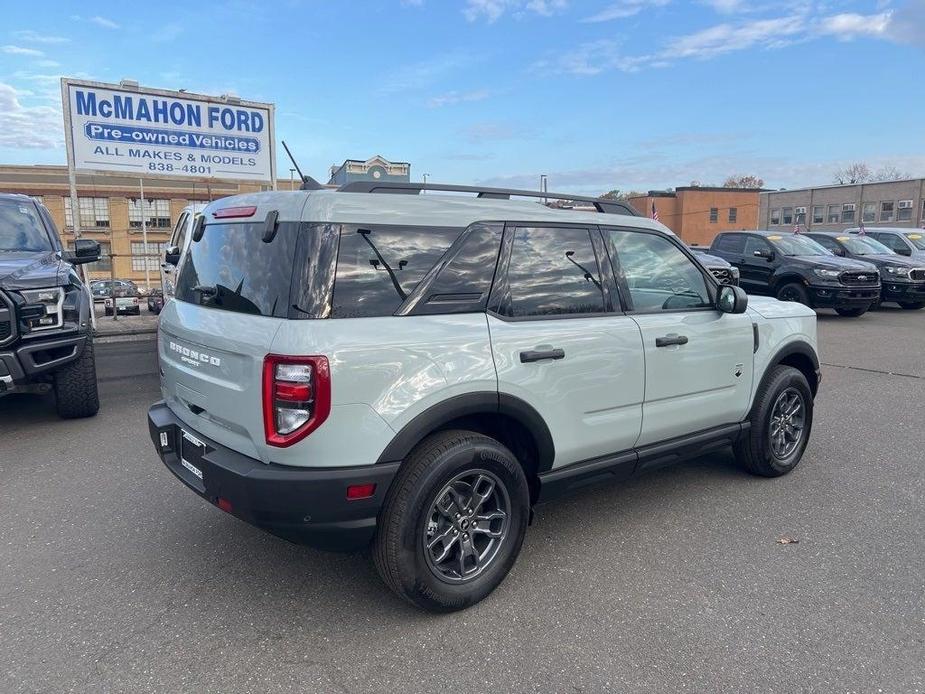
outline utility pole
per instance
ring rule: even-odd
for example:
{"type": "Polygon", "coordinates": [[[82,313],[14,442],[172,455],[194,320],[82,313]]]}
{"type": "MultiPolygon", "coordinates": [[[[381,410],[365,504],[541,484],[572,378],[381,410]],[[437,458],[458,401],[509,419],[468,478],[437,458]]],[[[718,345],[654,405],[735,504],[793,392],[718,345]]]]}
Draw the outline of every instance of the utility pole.
{"type": "Polygon", "coordinates": [[[294,190],[294,175],[295,171],[294,167],[289,169],[290,173],[290,190],[294,190]]]}
{"type": "Polygon", "coordinates": [[[149,249],[148,244],[145,201],[143,183],[143,179],[139,178],[140,192],[140,200],[143,240],[145,272],[145,280],[147,291],[150,293],[151,288],[150,283],[150,271],[148,261],[149,249]]]}
{"type": "MultiPolygon", "coordinates": [[[[540,192],[544,192],[544,193],[548,192],[548,180],[547,175],[541,173],[540,178],[540,192]]],[[[543,201],[545,206],[548,202],[548,199],[544,195],[543,201]]]]}
{"type": "Polygon", "coordinates": [[[426,191],[427,179],[430,174],[428,173],[423,173],[422,175],[423,179],[423,184],[425,189],[420,192],[425,195],[426,191]]]}

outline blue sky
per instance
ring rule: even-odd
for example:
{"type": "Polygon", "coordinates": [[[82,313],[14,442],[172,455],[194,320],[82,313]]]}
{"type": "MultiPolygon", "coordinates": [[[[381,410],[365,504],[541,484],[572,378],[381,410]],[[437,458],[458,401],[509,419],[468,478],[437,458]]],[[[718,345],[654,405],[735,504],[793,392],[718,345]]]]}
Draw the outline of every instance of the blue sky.
{"type": "Polygon", "coordinates": [[[40,14],[30,3],[9,3],[0,32],[0,163],[65,163],[58,77],[69,76],[117,82],[126,77],[149,86],[215,94],[233,92],[244,98],[277,104],[277,137],[287,140],[306,172],[322,179],[332,163],[375,155],[411,162],[415,180],[426,172],[432,181],[536,187],[540,173],[549,175],[549,189],[585,193],[721,182],[729,174],[756,174],[773,187],[831,183],[833,170],[852,161],[894,166],[915,176],[925,176],[925,91],[918,79],[925,67],[925,0],[839,0],[771,2],[736,0],[384,0],[364,2],[240,0],[215,4],[162,1],[141,4],[123,2],[43,3],[40,14]]]}

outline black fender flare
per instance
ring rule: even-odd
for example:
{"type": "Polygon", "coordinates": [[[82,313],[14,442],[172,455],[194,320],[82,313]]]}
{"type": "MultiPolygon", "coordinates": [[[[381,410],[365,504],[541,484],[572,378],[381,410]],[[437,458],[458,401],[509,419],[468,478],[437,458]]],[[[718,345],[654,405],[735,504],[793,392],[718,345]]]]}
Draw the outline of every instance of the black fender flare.
{"type": "Polygon", "coordinates": [[[769,358],[765,371],[755,390],[756,393],[767,376],[767,373],[770,367],[781,364],[790,356],[797,355],[807,358],[811,363],[815,376],[815,381],[810,380],[810,385],[814,398],[817,392],[819,383],[821,382],[821,374],[820,363],[816,351],[809,343],[804,340],[794,340],[780,348],[769,358]]]}
{"type": "Polygon", "coordinates": [[[389,463],[404,460],[414,447],[428,435],[456,419],[470,415],[496,414],[505,415],[519,422],[531,435],[536,443],[539,472],[551,469],[555,454],[552,436],[542,416],[529,404],[516,396],[490,391],[481,391],[454,396],[434,405],[416,416],[399,431],[378,458],[377,463],[389,463]]]}

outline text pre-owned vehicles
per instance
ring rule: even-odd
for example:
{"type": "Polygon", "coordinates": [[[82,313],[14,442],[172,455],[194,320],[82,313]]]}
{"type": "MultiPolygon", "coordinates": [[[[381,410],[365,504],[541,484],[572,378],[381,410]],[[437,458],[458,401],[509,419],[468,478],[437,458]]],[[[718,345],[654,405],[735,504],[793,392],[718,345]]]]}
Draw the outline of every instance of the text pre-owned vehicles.
{"type": "Polygon", "coordinates": [[[695,256],[714,276],[721,284],[739,286],[740,273],[738,269],[726,260],[717,256],[707,253],[708,249],[697,246],[690,246],[689,248],[695,256]]]}
{"type": "Polygon", "coordinates": [[[841,232],[807,232],[808,236],[837,256],[857,259],[876,265],[881,276],[881,302],[897,302],[903,309],[914,310],[925,308],[925,257],[916,259],[898,254],[880,242],[867,235],[852,235],[841,232]]]}
{"type": "MultiPolygon", "coordinates": [[[[599,212],[556,210],[537,203],[508,199],[513,191],[433,185],[359,182],[334,190],[262,193],[225,198],[206,207],[178,273],[176,294],[159,317],[158,352],[163,400],[149,408],[150,436],[163,462],[185,485],[219,508],[282,537],[322,547],[348,549],[373,543],[375,563],[387,586],[418,606],[434,610],[458,610],[483,598],[503,579],[518,555],[533,504],[591,482],[617,479],[731,443],[743,465],[759,475],[780,476],[797,466],[809,437],[818,378],[815,313],[802,305],[746,296],[739,287],[721,286],[668,229],[614,201],[588,200],[599,212]],[[478,197],[438,194],[444,191],[477,192],[478,197]]],[[[554,194],[513,192],[547,199],[554,194]]]]}
{"type": "Polygon", "coordinates": [[[727,260],[740,269],[740,286],[750,294],[762,294],[774,296],[780,300],[798,302],[813,308],[833,308],[842,316],[860,316],[879,300],[880,280],[876,267],[868,263],[834,255],[804,234],[781,234],[764,231],[743,231],[739,232],[722,232],[715,237],[710,252],[727,260]]]}
{"type": "Polygon", "coordinates": [[[68,418],[93,416],[99,407],[90,318],[92,299],[74,268],[79,264],[99,260],[100,248],[96,241],[77,239],[71,251],[63,249],[52,219],[43,205],[24,195],[0,194],[0,396],[16,392],[45,392],[54,388],[59,416],[68,418]]]}
{"type": "MultiPolygon", "coordinates": [[[[898,254],[921,261],[925,260],[925,230],[904,228],[880,227],[869,227],[864,230],[865,235],[880,242],[898,254]]],[[[850,234],[861,234],[861,228],[851,228],[844,232],[850,234]]]]}

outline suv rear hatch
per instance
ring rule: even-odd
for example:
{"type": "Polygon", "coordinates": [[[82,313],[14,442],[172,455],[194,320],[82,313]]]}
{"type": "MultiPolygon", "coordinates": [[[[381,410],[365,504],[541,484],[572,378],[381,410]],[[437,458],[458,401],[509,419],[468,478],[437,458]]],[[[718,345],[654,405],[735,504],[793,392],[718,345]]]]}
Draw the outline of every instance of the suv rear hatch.
{"type": "Polygon", "coordinates": [[[163,397],[176,416],[207,437],[251,457],[269,462],[263,415],[263,368],[277,332],[285,320],[325,316],[326,297],[314,291],[314,276],[325,282],[333,273],[333,261],[330,272],[316,271],[323,264],[316,244],[327,235],[310,226],[291,221],[274,224],[275,233],[266,234],[265,221],[253,222],[254,211],[245,220],[219,220],[205,226],[201,239],[193,241],[178,273],[175,299],[166,305],[160,317],[159,352],[163,397]]]}

